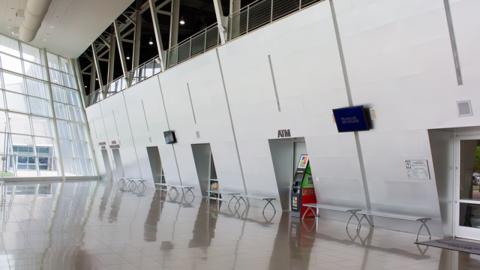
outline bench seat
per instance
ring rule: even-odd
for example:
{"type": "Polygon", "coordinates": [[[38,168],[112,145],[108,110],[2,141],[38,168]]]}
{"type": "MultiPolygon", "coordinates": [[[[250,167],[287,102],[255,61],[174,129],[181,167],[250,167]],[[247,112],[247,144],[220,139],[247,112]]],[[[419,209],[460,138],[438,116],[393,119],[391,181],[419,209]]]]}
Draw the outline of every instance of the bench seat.
{"type": "Polygon", "coordinates": [[[246,201],[245,198],[248,199],[253,199],[266,201],[262,212],[263,214],[268,205],[270,205],[276,214],[276,209],[273,203],[277,198],[276,197],[268,196],[253,195],[241,194],[238,199],[237,202],[238,202],[241,200],[243,200],[246,204],[248,208],[250,205],[247,199],[246,201]]]}
{"type": "Polygon", "coordinates": [[[374,226],[372,220],[368,217],[378,217],[396,219],[400,220],[413,221],[420,222],[420,226],[417,232],[416,239],[416,243],[418,242],[419,236],[424,227],[427,232],[430,240],[432,236],[429,228],[427,224],[427,222],[431,220],[431,218],[429,217],[409,215],[391,213],[379,211],[369,210],[363,210],[357,213],[363,216],[360,218],[359,225],[363,219],[367,220],[368,224],[373,227],[374,226]]]}

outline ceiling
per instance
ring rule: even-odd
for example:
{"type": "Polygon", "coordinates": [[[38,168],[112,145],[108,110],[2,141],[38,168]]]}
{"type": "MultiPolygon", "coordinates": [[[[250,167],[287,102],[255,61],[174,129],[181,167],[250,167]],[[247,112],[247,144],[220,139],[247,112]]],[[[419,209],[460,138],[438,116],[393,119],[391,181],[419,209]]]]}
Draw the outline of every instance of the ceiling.
{"type": "MultiPolygon", "coordinates": [[[[75,58],[79,56],[134,0],[52,0],[50,7],[35,38],[30,44],[70,58],[75,58]]],[[[18,34],[18,29],[23,19],[23,13],[27,0],[0,0],[0,33],[10,36],[16,37],[18,34]]]]}

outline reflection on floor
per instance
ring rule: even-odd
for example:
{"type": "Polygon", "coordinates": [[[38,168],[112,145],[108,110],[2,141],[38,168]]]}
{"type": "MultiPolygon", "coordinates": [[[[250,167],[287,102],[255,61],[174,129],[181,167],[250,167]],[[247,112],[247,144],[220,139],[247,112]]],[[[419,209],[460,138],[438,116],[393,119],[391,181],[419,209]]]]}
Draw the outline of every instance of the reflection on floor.
{"type": "Polygon", "coordinates": [[[245,269],[251,270],[262,269],[276,270],[289,269],[356,269],[360,270],[389,269],[439,269],[443,270],[458,269],[480,269],[480,256],[472,255],[432,248],[424,250],[413,244],[414,235],[377,229],[356,234],[354,228],[347,234],[343,223],[327,221],[299,223],[287,214],[264,217],[260,208],[229,210],[226,205],[219,205],[197,198],[192,202],[174,202],[165,192],[149,190],[141,195],[120,191],[112,181],[98,182],[76,182],[9,186],[0,214],[2,230],[1,238],[0,269],[51,269],[55,270],[82,269],[245,269]]]}

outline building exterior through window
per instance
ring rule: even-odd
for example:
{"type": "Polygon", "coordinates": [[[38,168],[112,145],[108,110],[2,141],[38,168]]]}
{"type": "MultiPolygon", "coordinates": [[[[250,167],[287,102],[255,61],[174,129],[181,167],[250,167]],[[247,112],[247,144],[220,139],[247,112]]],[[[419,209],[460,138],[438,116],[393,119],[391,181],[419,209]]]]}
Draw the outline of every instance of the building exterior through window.
{"type": "Polygon", "coordinates": [[[47,52],[10,38],[0,35],[0,157],[1,164],[0,177],[74,176],[96,176],[96,171],[92,155],[85,116],[81,98],[72,63],[69,59],[47,52]]]}

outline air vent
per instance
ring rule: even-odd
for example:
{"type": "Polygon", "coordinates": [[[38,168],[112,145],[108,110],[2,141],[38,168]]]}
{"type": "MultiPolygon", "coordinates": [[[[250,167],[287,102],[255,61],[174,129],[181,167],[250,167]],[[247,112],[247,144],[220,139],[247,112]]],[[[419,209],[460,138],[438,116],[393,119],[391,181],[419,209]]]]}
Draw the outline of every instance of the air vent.
{"type": "Polygon", "coordinates": [[[16,17],[24,18],[25,13],[24,15],[24,9],[18,9],[16,12],[16,17]]]}
{"type": "Polygon", "coordinates": [[[471,102],[470,100],[465,100],[463,101],[457,101],[458,114],[460,118],[461,117],[472,116],[473,114],[471,102]]]}

